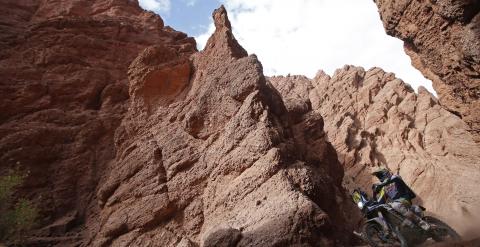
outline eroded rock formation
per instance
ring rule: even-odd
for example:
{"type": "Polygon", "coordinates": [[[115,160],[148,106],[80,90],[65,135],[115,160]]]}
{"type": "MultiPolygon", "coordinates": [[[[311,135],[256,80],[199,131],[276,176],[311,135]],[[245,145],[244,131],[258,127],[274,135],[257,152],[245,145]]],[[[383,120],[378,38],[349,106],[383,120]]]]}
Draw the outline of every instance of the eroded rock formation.
{"type": "Polygon", "coordinates": [[[448,0],[426,1],[402,0],[374,0],[378,6],[381,19],[388,34],[403,40],[406,53],[411,57],[413,65],[432,81],[441,103],[450,111],[461,117],[469,126],[469,130],[473,135],[477,143],[480,141],[480,2],[476,0],[464,0],[458,1],[448,0]]]}
{"type": "MultiPolygon", "coordinates": [[[[468,49],[459,51],[460,68],[434,69],[437,61],[428,60],[431,42],[415,43],[421,62],[441,87],[441,102],[449,107],[450,113],[422,88],[418,94],[394,76],[376,68],[369,70],[348,66],[337,71],[332,78],[322,72],[312,80],[302,76],[265,78],[256,56],[248,54],[233,37],[232,28],[223,7],[213,13],[216,30],[202,52],[196,52],[194,39],[163,25],[161,17],[140,9],[136,0],[26,0],[22,1],[0,0],[0,72],[1,80],[0,125],[0,174],[12,166],[31,171],[20,193],[34,201],[41,211],[40,225],[28,242],[35,245],[90,246],[276,246],[302,244],[308,246],[349,245],[352,227],[359,216],[342,186],[369,188],[372,181],[369,172],[382,164],[400,173],[419,194],[424,205],[460,230],[466,230],[477,214],[480,195],[476,188],[479,178],[480,150],[474,141],[478,120],[475,110],[478,105],[478,78],[468,71],[478,71],[477,56],[468,49]],[[471,92],[458,86],[461,80],[471,92]],[[454,91],[458,97],[448,97],[454,91]]],[[[475,18],[458,20],[452,17],[454,21],[446,25],[445,44],[450,44],[447,35],[462,35],[472,29],[475,18]]],[[[468,36],[464,44],[472,48],[477,43],[468,36]]]]}
{"type": "Polygon", "coordinates": [[[349,232],[344,207],[351,205],[341,186],[343,172],[333,149],[325,140],[322,117],[317,114],[305,114],[291,120],[279,95],[266,81],[262,73],[262,66],[254,55],[249,56],[233,37],[225,9],[221,7],[213,13],[216,31],[208,41],[205,50],[192,56],[191,60],[167,47],[157,46],[146,49],[132,64],[129,71],[131,100],[129,110],[115,137],[117,157],[109,166],[109,174],[98,190],[98,197],[102,208],[99,219],[92,219],[92,227],[98,221],[98,231],[90,230],[91,244],[95,246],[147,246],[161,243],[165,246],[263,246],[302,244],[312,245],[342,243],[348,241],[349,232]]]}
{"type": "Polygon", "coordinates": [[[43,216],[39,223],[43,227],[38,235],[46,238],[37,239],[37,244],[44,245],[61,241],[76,241],[82,237],[74,232],[81,232],[85,217],[98,209],[95,194],[98,181],[105,174],[106,164],[115,157],[113,141],[114,134],[124,115],[129,96],[127,74],[128,66],[141,50],[150,45],[159,44],[168,47],[177,47],[182,52],[190,54],[195,51],[195,41],[184,34],[165,27],[160,17],[150,12],[143,11],[135,1],[123,0],[107,1],[79,0],[65,1],[1,0],[0,11],[0,92],[2,99],[0,103],[0,172],[4,172],[9,167],[19,166],[22,171],[30,171],[29,176],[21,192],[33,200],[43,216]]]}
{"type": "Polygon", "coordinates": [[[480,178],[480,148],[474,141],[473,137],[464,121],[457,116],[444,109],[426,89],[420,87],[418,95],[410,87],[392,74],[385,72],[378,68],[374,68],[367,71],[359,67],[345,66],[331,77],[320,71],[312,81],[303,76],[273,77],[269,79],[282,95],[291,114],[306,112],[313,112],[323,116],[328,139],[336,149],[340,161],[343,165],[346,173],[345,182],[346,187],[352,189],[360,185],[368,192],[374,180],[370,173],[381,166],[386,167],[402,176],[407,183],[418,193],[420,201],[428,210],[443,219],[464,234],[478,226],[478,217],[480,210],[480,192],[476,188],[480,178]]]}
{"type": "Polygon", "coordinates": [[[31,172],[22,190],[41,210],[40,228],[28,242],[35,244],[47,244],[97,246],[219,246],[263,246],[292,244],[329,245],[350,242],[351,221],[356,214],[342,187],[343,170],[332,147],[325,139],[322,117],[315,113],[288,115],[281,97],[264,78],[261,65],[254,55],[249,56],[234,38],[224,7],[214,12],[216,30],[204,51],[195,54],[194,40],[165,26],[157,15],[140,10],[136,1],[4,1],[1,5],[10,11],[3,16],[1,67],[2,82],[1,129],[0,143],[2,171],[8,167],[19,166],[31,172]]]}

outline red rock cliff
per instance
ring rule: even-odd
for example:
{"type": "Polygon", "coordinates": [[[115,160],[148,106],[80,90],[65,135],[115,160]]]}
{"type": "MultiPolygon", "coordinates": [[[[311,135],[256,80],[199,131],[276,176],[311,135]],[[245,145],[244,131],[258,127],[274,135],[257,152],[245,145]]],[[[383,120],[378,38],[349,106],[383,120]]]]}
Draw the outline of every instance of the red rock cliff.
{"type": "Polygon", "coordinates": [[[322,116],[312,113],[289,115],[279,94],[264,78],[261,65],[254,55],[249,55],[235,40],[224,8],[217,9],[213,16],[217,28],[203,52],[195,53],[194,40],[165,26],[157,15],[140,10],[136,1],[10,1],[2,0],[2,21],[0,65],[2,96],[0,123],[0,143],[2,171],[7,167],[18,166],[31,171],[22,193],[35,201],[43,215],[39,228],[28,242],[39,245],[124,246],[221,246],[265,246],[298,244],[327,245],[349,242],[351,213],[355,215],[341,185],[343,173],[334,149],[325,139],[322,116]]]}
{"type": "Polygon", "coordinates": [[[412,64],[428,78],[432,80],[434,88],[438,94],[441,104],[450,111],[461,117],[467,124],[477,143],[480,141],[480,2],[476,0],[462,0],[458,1],[448,0],[425,1],[405,0],[374,0],[378,6],[380,15],[387,33],[404,41],[405,52],[412,58],[412,64]]]}
{"type": "Polygon", "coordinates": [[[269,79],[282,95],[290,112],[296,112],[300,109],[310,110],[323,116],[328,139],[336,149],[340,161],[345,169],[345,187],[352,189],[360,186],[369,192],[372,184],[378,182],[370,173],[382,166],[402,176],[406,183],[412,187],[419,197],[417,202],[425,206],[429,212],[446,221],[462,234],[467,235],[478,229],[480,206],[480,191],[476,189],[480,176],[480,147],[475,142],[467,124],[457,116],[444,109],[426,89],[420,87],[418,95],[410,87],[391,73],[387,73],[377,67],[366,71],[360,67],[344,66],[331,77],[320,71],[312,81],[304,76],[274,77],[269,79]]]}
{"type": "Polygon", "coordinates": [[[305,244],[316,245],[321,244],[348,243],[349,231],[344,208],[351,205],[341,186],[343,172],[333,149],[325,140],[322,117],[317,114],[304,114],[293,121],[288,115],[280,95],[266,81],[262,73],[262,66],[254,55],[249,56],[233,37],[225,9],[221,7],[213,13],[216,29],[203,51],[195,54],[189,58],[164,45],[147,48],[132,64],[129,71],[131,100],[128,112],[116,134],[115,140],[117,155],[114,162],[109,164],[109,173],[98,189],[98,199],[103,210],[88,223],[90,244],[97,246],[146,246],[161,243],[165,246],[265,246],[305,244]]]}
{"type": "Polygon", "coordinates": [[[321,72],[313,80],[302,76],[265,78],[256,55],[250,55],[236,42],[224,7],[213,13],[216,30],[202,52],[196,52],[194,39],[164,26],[159,16],[140,9],[136,0],[65,0],[23,1],[0,0],[0,68],[2,100],[0,104],[0,172],[16,166],[31,172],[20,193],[34,200],[41,210],[41,224],[28,241],[33,245],[89,246],[277,246],[302,244],[316,246],[350,245],[351,228],[358,215],[342,187],[362,186],[367,189],[372,181],[369,171],[382,164],[398,172],[419,194],[424,205],[461,231],[468,230],[478,214],[480,195],[475,185],[480,181],[478,135],[478,77],[478,61],[475,54],[476,20],[465,6],[477,6],[474,2],[446,5],[441,1],[431,1],[431,11],[415,12],[426,2],[400,1],[378,1],[389,34],[401,35],[403,21],[410,20],[406,49],[413,58],[414,64],[433,80],[441,98],[440,102],[421,88],[418,94],[393,75],[375,67],[367,71],[348,65],[331,77],[321,72]],[[445,25],[441,43],[449,49],[442,50],[419,31],[420,24],[431,25],[430,36],[443,18],[450,21],[445,25]],[[407,16],[409,12],[432,16],[421,23],[407,16]],[[449,59],[458,59],[458,66],[449,59]]]}
{"type": "Polygon", "coordinates": [[[0,104],[0,156],[1,172],[9,167],[18,166],[31,172],[21,193],[34,200],[44,217],[39,222],[43,227],[38,234],[44,237],[37,244],[44,245],[59,242],[61,235],[63,242],[76,241],[81,238],[74,232],[81,232],[87,216],[98,210],[95,191],[100,178],[105,175],[107,164],[115,157],[114,134],[126,111],[129,98],[127,72],[129,64],[145,47],[156,44],[188,54],[195,52],[195,41],[184,34],[164,27],[163,22],[157,15],[142,10],[136,1],[87,1],[83,0],[57,1],[1,0],[0,5],[0,78],[1,99],[0,104]]]}

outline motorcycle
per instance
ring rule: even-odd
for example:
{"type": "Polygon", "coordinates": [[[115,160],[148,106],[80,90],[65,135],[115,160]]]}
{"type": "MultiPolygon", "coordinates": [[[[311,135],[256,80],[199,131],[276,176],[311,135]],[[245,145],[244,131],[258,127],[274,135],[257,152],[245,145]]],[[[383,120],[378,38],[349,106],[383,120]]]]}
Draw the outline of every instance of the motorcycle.
{"type": "Polygon", "coordinates": [[[376,200],[368,198],[366,193],[356,188],[352,194],[352,198],[362,212],[366,220],[362,225],[361,229],[361,233],[354,232],[354,234],[364,240],[372,247],[389,246],[397,246],[406,247],[418,245],[423,243],[430,239],[436,242],[456,241],[460,240],[459,234],[447,224],[436,218],[431,216],[425,216],[424,212],[426,208],[416,205],[412,206],[412,212],[416,214],[430,225],[430,229],[426,230],[413,223],[395,210],[388,204],[386,203],[384,190],[380,192],[376,200]]]}

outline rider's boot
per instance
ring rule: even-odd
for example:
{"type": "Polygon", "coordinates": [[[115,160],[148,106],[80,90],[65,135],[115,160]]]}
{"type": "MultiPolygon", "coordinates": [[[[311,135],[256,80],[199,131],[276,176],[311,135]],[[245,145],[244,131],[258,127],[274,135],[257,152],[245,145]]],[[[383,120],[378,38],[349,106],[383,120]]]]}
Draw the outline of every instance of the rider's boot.
{"type": "Polygon", "coordinates": [[[429,223],[425,221],[421,218],[420,217],[415,215],[414,218],[414,222],[424,230],[427,231],[431,230],[429,229],[431,228],[429,223]]]}
{"type": "Polygon", "coordinates": [[[429,229],[431,228],[429,223],[425,221],[420,219],[420,221],[416,223],[424,230],[427,231],[431,230],[429,229]]]}
{"type": "Polygon", "coordinates": [[[423,230],[428,231],[430,230],[430,224],[422,219],[422,218],[415,214],[411,212],[407,213],[408,217],[409,218],[416,224],[422,228],[423,230]]]}

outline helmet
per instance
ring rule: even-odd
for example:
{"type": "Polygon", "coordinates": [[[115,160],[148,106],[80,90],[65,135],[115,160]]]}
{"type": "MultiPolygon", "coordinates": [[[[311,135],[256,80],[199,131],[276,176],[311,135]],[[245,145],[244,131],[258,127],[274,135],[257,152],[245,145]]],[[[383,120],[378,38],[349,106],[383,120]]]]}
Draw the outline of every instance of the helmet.
{"type": "Polygon", "coordinates": [[[381,168],[371,174],[375,176],[381,181],[382,181],[387,178],[391,177],[391,175],[390,171],[386,168],[381,168]]]}

